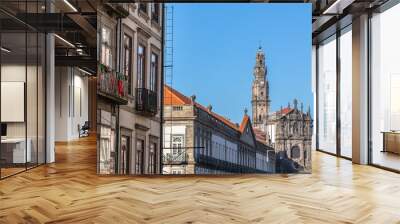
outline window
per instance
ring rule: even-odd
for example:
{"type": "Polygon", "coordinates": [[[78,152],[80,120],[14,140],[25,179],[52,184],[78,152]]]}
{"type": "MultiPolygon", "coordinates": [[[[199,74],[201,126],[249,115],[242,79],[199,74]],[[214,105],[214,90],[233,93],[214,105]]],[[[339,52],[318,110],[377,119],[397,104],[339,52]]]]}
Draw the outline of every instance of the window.
{"type": "Polygon", "coordinates": [[[144,152],[145,144],[144,140],[140,139],[137,139],[136,144],[136,157],[135,162],[136,160],[135,169],[135,174],[143,174],[143,162],[144,152]]]}
{"type": "Polygon", "coordinates": [[[158,55],[157,55],[154,53],[152,53],[151,56],[151,63],[150,80],[150,90],[156,92],[157,90],[158,65],[158,55]]]}
{"type": "Polygon", "coordinates": [[[157,3],[152,3],[151,6],[151,15],[152,21],[153,21],[159,24],[159,19],[160,5],[157,3]]]}
{"type": "Polygon", "coordinates": [[[156,162],[157,155],[156,157],[157,151],[157,144],[155,143],[151,143],[150,146],[149,157],[148,170],[149,174],[155,174],[157,171],[157,160],[156,162]]]}
{"type": "Polygon", "coordinates": [[[100,118],[98,122],[99,122],[98,128],[100,129],[100,134],[99,138],[100,140],[98,152],[99,156],[98,165],[98,172],[101,174],[113,174],[116,172],[115,167],[116,157],[115,159],[116,154],[115,147],[116,138],[115,131],[115,123],[113,123],[115,117],[109,112],[102,110],[98,110],[98,114],[99,114],[98,118],[100,118]]]}
{"type": "Polygon", "coordinates": [[[112,51],[111,42],[112,44],[111,37],[111,29],[105,26],[103,26],[102,28],[102,32],[101,51],[101,63],[107,66],[108,67],[112,68],[112,51]]]}
{"type": "Polygon", "coordinates": [[[145,88],[145,52],[146,48],[142,45],[140,43],[138,47],[137,60],[137,88],[145,88]]]}
{"type": "Polygon", "coordinates": [[[300,148],[297,146],[293,146],[291,149],[291,158],[295,158],[296,159],[300,157],[300,148]]]}
{"type": "Polygon", "coordinates": [[[131,82],[132,74],[132,39],[129,35],[125,34],[124,35],[124,74],[128,83],[128,94],[132,94],[131,82]]]}
{"type": "Polygon", "coordinates": [[[140,11],[147,14],[147,4],[145,3],[139,3],[139,11],[140,11]]]}
{"type": "Polygon", "coordinates": [[[318,146],[320,150],[326,151],[332,153],[336,153],[336,74],[337,76],[336,67],[336,34],[321,44],[318,49],[318,62],[319,66],[318,73],[318,104],[319,108],[318,115],[318,146]]]}
{"type": "Polygon", "coordinates": [[[121,136],[121,144],[120,159],[120,174],[128,174],[129,172],[129,158],[128,158],[130,147],[129,148],[130,138],[127,136],[121,136]]]}
{"type": "Polygon", "coordinates": [[[400,65],[399,60],[400,44],[398,40],[400,39],[400,32],[398,32],[398,22],[400,19],[400,3],[391,8],[379,14],[375,14],[371,19],[371,48],[372,46],[371,65],[372,69],[371,76],[370,110],[371,121],[370,128],[372,144],[372,163],[400,171],[400,99],[400,65]]]}
{"type": "Polygon", "coordinates": [[[351,158],[352,156],[352,36],[351,25],[345,30],[343,30],[340,39],[340,104],[340,155],[351,158]]]}
{"type": "Polygon", "coordinates": [[[184,146],[184,136],[182,135],[172,135],[172,154],[174,155],[178,155],[182,154],[184,146]]]}
{"type": "Polygon", "coordinates": [[[179,169],[180,170],[172,170],[172,174],[183,174],[183,170],[179,169]]]}
{"type": "Polygon", "coordinates": [[[182,111],[183,109],[183,107],[181,106],[173,106],[173,111],[182,111]]]}

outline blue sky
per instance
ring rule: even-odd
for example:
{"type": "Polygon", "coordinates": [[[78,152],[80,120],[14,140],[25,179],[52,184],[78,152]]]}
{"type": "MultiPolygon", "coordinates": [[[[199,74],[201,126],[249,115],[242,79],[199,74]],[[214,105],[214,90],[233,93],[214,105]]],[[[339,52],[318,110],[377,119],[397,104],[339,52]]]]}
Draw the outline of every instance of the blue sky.
{"type": "Polygon", "coordinates": [[[174,10],[174,65],[172,86],[176,89],[188,96],[195,94],[198,102],[206,106],[211,104],[214,111],[239,123],[246,107],[251,113],[251,89],[256,52],[260,43],[265,51],[270,87],[271,110],[275,111],[291,102],[296,98],[303,102],[305,109],[312,104],[311,79],[311,4],[245,4],[173,4],[174,10]]]}

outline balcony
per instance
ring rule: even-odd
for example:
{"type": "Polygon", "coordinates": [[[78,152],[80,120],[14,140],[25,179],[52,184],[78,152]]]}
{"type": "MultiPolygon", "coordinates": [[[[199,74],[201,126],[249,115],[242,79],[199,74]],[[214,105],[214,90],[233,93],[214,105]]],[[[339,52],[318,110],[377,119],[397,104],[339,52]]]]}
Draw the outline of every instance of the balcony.
{"type": "Polygon", "coordinates": [[[188,154],[184,151],[177,153],[173,153],[172,154],[171,149],[164,149],[163,152],[163,164],[169,165],[178,164],[186,164],[188,161],[188,154]]]}
{"type": "Polygon", "coordinates": [[[127,88],[128,84],[124,75],[123,74],[109,69],[107,66],[100,64],[98,71],[97,94],[107,98],[119,104],[124,105],[128,103],[127,94],[127,88]]]}
{"type": "Polygon", "coordinates": [[[136,88],[136,111],[140,113],[145,115],[154,116],[157,112],[157,92],[155,92],[145,88],[136,88]]]}
{"type": "Polygon", "coordinates": [[[111,14],[118,18],[125,18],[129,16],[129,4],[131,3],[105,3],[105,5],[109,14],[111,14]]]}
{"type": "Polygon", "coordinates": [[[197,164],[217,170],[219,170],[232,173],[268,173],[271,171],[260,170],[262,169],[256,169],[256,167],[253,167],[237,163],[233,163],[229,161],[227,161],[212,157],[213,156],[203,154],[200,149],[196,149],[195,152],[195,160],[196,164],[197,164]]]}

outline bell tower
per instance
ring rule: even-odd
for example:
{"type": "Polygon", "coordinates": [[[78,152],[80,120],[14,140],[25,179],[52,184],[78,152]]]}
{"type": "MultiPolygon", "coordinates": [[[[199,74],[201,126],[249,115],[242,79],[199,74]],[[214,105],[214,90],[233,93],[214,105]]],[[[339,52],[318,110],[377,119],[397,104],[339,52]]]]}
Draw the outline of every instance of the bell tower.
{"type": "Polygon", "coordinates": [[[256,54],[256,61],[253,72],[254,77],[252,87],[252,114],[253,126],[267,132],[267,122],[269,110],[269,86],[267,78],[267,70],[265,64],[265,54],[261,46],[260,46],[256,54]]]}

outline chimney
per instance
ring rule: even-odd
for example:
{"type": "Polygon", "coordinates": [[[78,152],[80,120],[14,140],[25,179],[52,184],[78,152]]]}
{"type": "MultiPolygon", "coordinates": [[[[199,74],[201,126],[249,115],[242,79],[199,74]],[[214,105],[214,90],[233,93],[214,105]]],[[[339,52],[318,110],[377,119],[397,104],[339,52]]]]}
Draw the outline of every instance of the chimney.
{"type": "Polygon", "coordinates": [[[193,95],[190,97],[192,102],[193,104],[196,100],[196,95],[193,95]]]}

